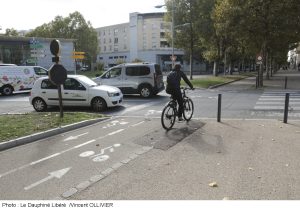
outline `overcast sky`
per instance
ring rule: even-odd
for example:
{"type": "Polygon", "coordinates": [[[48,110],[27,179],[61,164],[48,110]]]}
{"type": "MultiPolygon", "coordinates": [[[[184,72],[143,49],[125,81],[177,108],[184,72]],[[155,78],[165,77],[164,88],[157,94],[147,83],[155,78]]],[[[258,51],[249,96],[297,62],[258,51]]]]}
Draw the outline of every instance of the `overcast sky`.
{"type": "Polygon", "coordinates": [[[84,17],[86,21],[90,21],[95,29],[96,28],[116,24],[129,22],[129,13],[134,12],[146,13],[151,12],[160,12],[165,11],[165,8],[159,9],[154,8],[154,6],[164,4],[164,0],[0,0],[0,28],[2,28],[1,33],[4,33],[6,28],[13,28],[17,30],[24,30],[33,29],[45,23],[49,23],[58,15],[65,17],[76,11],[80,12],[84,17]]]}

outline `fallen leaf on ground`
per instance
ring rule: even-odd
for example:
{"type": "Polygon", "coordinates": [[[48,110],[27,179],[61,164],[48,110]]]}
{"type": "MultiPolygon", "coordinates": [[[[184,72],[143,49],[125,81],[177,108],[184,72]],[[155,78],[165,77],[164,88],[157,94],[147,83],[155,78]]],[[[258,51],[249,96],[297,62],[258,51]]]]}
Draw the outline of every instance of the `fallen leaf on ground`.
{"type": "Polygon", "coordinates": [[[250,167],[247,169],[252,171],[255,170],[251,167],[250,167]]]}

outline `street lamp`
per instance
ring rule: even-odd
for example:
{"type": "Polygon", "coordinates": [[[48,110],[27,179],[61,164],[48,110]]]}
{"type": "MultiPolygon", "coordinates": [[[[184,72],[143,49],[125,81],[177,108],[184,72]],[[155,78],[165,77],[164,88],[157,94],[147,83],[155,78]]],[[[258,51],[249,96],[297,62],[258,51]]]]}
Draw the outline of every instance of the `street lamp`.
{"type": "MultiPolygon", "coordinates": [[[[172,35],[171,39],[172,55],[172,69],[174,69],[175,62],[174,55],[174,2],[175,1],[171,0],[172,15],[171,20],[172,25],[171,28],[172,35]]],[[[158,5],[154,7],[156,8],[163,8],[161,7],[166,6],[166,4],[162,5],[158,5]]]]}

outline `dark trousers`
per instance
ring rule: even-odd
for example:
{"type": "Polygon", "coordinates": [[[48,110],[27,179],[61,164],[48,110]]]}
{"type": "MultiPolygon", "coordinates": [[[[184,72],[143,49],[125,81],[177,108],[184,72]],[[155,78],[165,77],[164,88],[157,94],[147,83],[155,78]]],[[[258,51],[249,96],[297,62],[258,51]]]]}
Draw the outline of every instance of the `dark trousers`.
{"type": "Polygon", "coordinates": [[[174,91],[172,94],[172,98],[176,100],[179,106],[178,115],[178,117],[182,117],[183,111],[183,101],[182,94],[180,90],[181,89],[174,91]]]}

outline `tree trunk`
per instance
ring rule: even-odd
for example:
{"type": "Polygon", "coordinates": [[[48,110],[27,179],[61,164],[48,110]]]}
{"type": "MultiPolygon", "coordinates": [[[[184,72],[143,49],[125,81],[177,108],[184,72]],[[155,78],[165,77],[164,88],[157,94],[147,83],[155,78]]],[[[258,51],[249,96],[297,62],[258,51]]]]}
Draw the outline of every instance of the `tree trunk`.
{"type": "Polygon", "coordinates": [[[218,76],[218,61],[215,60],[214,63],[213,74],[214,76],[218,76]]]}

